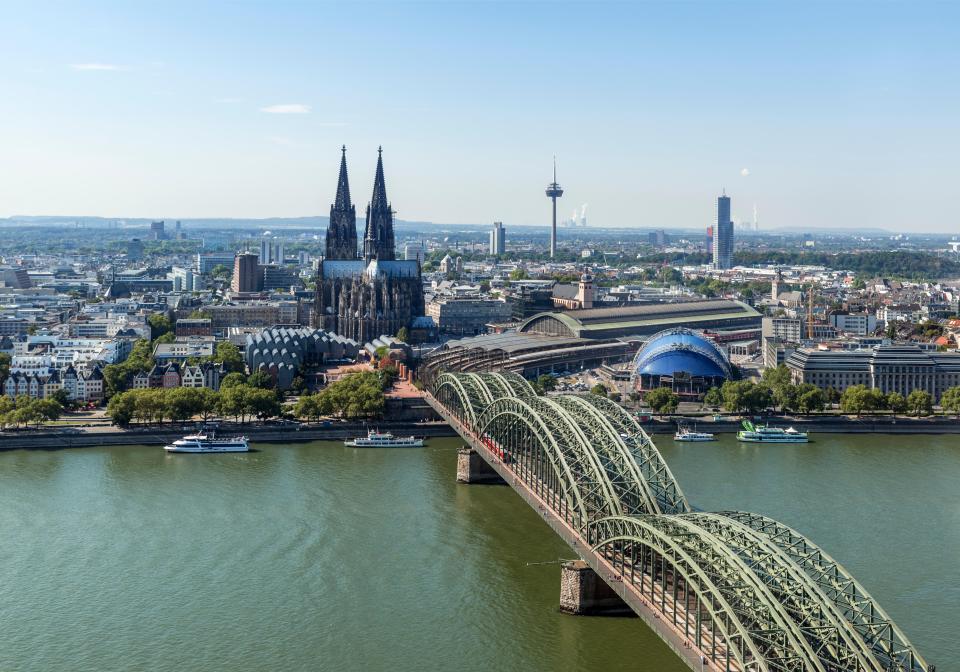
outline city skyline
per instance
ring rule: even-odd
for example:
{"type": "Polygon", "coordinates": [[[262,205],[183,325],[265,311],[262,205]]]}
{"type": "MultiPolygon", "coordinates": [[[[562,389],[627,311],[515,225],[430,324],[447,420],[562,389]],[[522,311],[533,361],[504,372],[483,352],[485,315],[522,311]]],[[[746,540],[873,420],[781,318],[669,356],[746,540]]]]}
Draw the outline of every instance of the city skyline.
{"type": "Polygon", "coordinates": [[[766,228],[874,228],[947,232],[953,228],[950,159],[959,147],[951,126],[958,108],[956,7],[941,5],[812,5],[799,9],[751,4],[550,5],[473,5],[255,6],[212,3],[199,8],[181,3],[157,10],[96,3],[80,8],[65,5],[1,10],[9,32],[0,66],[7,102],[0,110],[0,138],[7,152],[0,168],[0,215],[59,215],[166,218],[311,216],[326,213],[336,179],[335,152],[346,143],[360,176],[372,172],[377,145],[389,152],[399,220],[478,224],[501,220],[514,226],[550,224],[550,208],[541,195],[554,153],[570,207],[589,202],[592,226],[702,228],[713,220],[715,194],[724,188],[734,197],[733,219],[748,222],[757,203],[766,228]],[[370,39],[355,42],[347,29],[362,19],[370,39]]]}

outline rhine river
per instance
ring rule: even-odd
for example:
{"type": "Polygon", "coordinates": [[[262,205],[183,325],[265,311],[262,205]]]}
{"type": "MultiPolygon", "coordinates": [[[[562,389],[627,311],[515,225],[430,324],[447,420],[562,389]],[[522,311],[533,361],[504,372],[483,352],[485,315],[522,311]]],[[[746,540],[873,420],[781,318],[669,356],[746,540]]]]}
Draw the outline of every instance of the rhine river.
{"type": "MultiPolygon", "coordinates": [[[[0,670],[6,672],[207,671],[634,670],[661,672],[686,669],[638,619],[572,617],[558,614],[558,558],[572,555],[541,519],[505,486],[459,486],[454,482],[457,440],[433,438],[426,449],[365,450],[329,443],[259,445],[259,452],[239,455],[165,455],[158,446],[0,452],[0,670]]],[[[960,653],[960,437],[823,436],[799,446],[739,445],[729,436],[714,444],[675,444],[668,436],[655,438],[689,498],[699,509],[750,509],[773,516],[804,532],[847,567],[890,612],[929,661],[944,670],[956,668],[960,653]]]]}

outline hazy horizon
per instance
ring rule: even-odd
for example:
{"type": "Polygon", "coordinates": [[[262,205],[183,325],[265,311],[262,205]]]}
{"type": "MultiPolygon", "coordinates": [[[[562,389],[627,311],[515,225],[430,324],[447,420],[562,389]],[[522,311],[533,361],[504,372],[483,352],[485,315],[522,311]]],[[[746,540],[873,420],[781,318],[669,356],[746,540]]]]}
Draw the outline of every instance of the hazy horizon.
{"type": "Polygon", "coordinates": [[[341,144],[347,144],[352,196],[361,217],[372,188],[377,146],[383,145],[388,194],[401,220],[470,225],[499,220],[516,225],[547,225],[551,208],[543,192],[557,154],[561,221],[586,204],[591,226],[696,229],[713,222],[717,194],[726,188],[737,220],[750,221],[756,203],[761,230],[855,228],[951,233],[955,228],[953,157],[958,153],[960,7],[946,3],[773,5],[758,3],[541,4],[537,3],[415,4],[166,3],[155,7],[94,2],[81,7],[65,3],[0,7],[7,38],[0,46],[0,78],[5,94],[0,110],[0,215],[52,212],[95,212],[106,218],[166,218],[164,212],[192,212],[196,218],[324,217],[334,196],[341,144]]]}

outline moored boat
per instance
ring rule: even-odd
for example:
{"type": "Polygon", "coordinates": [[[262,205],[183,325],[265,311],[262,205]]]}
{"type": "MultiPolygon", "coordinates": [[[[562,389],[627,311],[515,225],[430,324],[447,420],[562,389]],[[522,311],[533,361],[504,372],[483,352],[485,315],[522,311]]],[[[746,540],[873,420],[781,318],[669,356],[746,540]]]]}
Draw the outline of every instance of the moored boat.
{"type": "Polygon", "coordinates": [[[249,452],[249,446],[247,438],[243,436],[219,439],[212,434],[195,434],[186,436],[163,448],[169,453],[222,453],[249,452]]]}
{"type": "Polygon", "coordinates": [[[742,442],[773,443],[807,443],[809,439],[807,433],[799,431],[791,427],[786,429],[774,427],[767,425],[758,426],[747,420],[742,421],[743,429],[737,433],[738,440],[742,442]]]}
{"type": "Polygon", "coordinates": [[[349,447],[422,447],[424,444],[423,439],[412,436],[406,437],[395,437],[391,432],[381,433],[375,430],[369,430],[367,437],[362,437],[345,441],[344,444],[349,447]]]}
{"type": "Polygon", "coordinates": [[[674,436],[674,441],[687,442],[706,442],[716,440],[714,434],[706,432],[700,432],[686,427],[680,426],[674,436]]]}

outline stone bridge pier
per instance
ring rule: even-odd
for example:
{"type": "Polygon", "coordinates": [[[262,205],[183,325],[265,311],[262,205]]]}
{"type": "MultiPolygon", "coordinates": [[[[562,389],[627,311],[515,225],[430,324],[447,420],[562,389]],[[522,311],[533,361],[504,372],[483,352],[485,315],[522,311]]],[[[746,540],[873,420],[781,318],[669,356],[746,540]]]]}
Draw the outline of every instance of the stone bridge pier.
{"type": "Polygon", "coordinates": [[[506,483],[500,476],[483,458],[477,451],[467,445],[458,449],[457,468],[457,482],[469,484],[501,484],[506,483]]]}
{"type": "Polygon", "coordinates": [[[560,610],[565,613],[577,615],[634,615],[633,610],[604,581],[584,560],[575,560],[561,563],[560,598],[560,610]]]}

